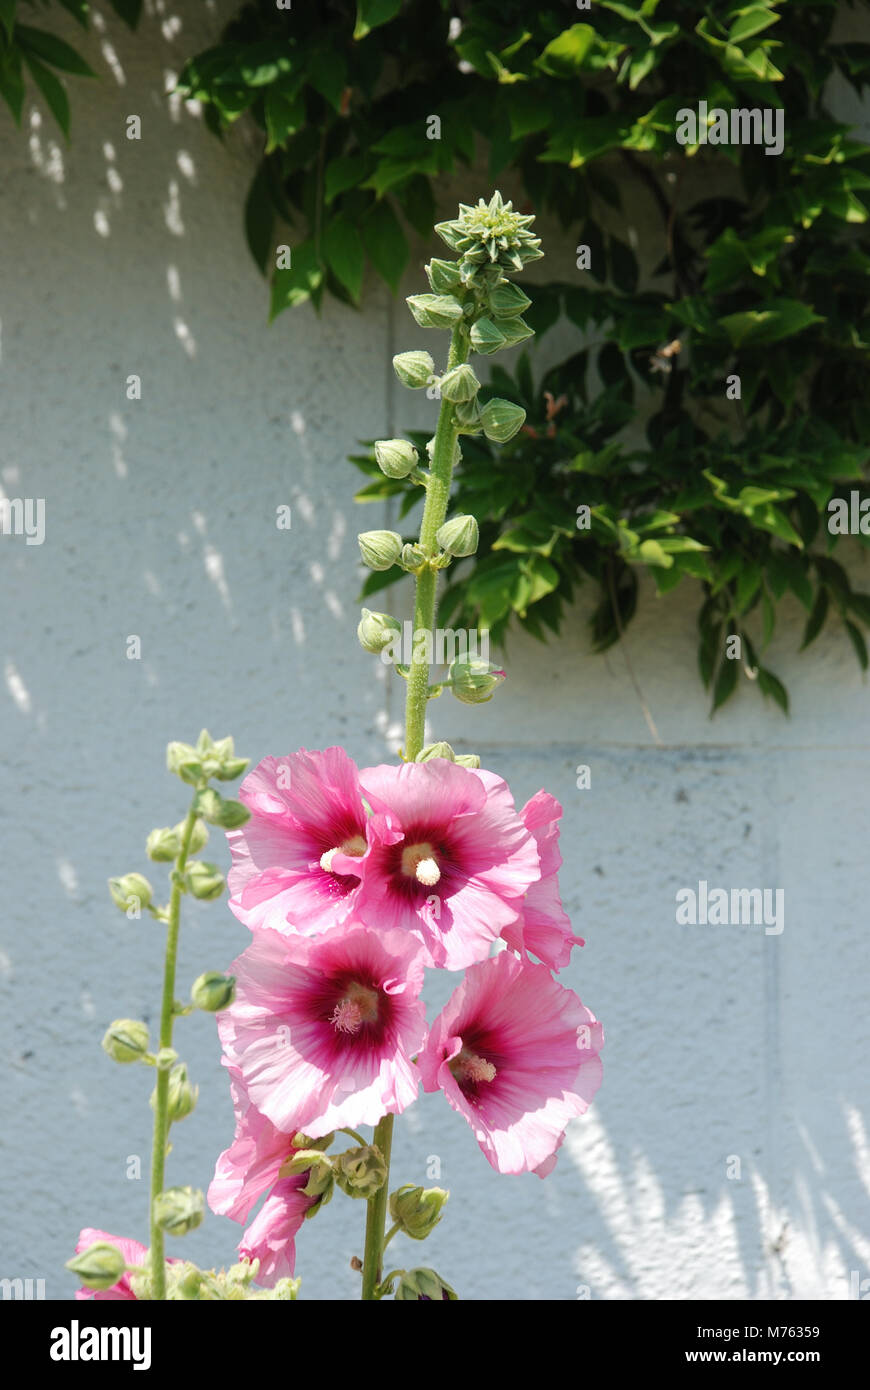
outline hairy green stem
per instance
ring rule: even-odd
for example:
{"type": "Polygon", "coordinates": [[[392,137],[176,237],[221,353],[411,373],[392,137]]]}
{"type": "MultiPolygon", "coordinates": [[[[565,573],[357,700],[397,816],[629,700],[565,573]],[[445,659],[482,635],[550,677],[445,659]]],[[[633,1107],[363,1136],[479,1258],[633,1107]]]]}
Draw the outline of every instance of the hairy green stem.
{"type": "MultiPolygon", "coordinates": [[[[155,1219],[155,1200],[163,1190],[169,1129],[168,1106],[169,1070],[161,1067],[157,1073],[151,1168],[150,1215],[152,1298],[158,1302],[166,1299],[166,1285],[164,1255],[164,1232],[155,1219]]],[[[181,882],[197,817],[194,798],[185,822],[179,854],[175,862],[169,906],[159,1042],[160,1049],[171,1048],[175,1013],[175,987],[177,954],[180,923],[181,882]]]]}
{"type": "MultiPolygon", "coordinates": [[[[433,556],[437,548],[436,536],[446,517],[449,501],[458,431],[453,404],[442,399],[434,441],[430,473],[420,533],[420,545],[425,552],[433,556]]],[[[405,761],[413,761],[424,745],[426,709],[429,697],[429,665],[416,640],[412,643],[412,661],[407,683],[405,761]]],[[[414,612],[414,634],[434,628],[438,572],[427,565],[417,577],[414,612]]],[[[452,332],[447,368],[448,371],[468,359],[468,337],[461,323],[452,332]]]]}
{"type": "Polygon", "coordinates": [[[375,1129],[373,1143],[380,1151],[386,1165],[387,1173],[383,1184],[376,1194],[368,1199],[362,1286],[362,1300],[376,1300],[376,1290],[381,1280],[383,1264],[384,1235],[389,1187],[389,1172],[394,1116],[389,1114],[382,1117],[375,1129]]]}
{"type": "MultiPolygon", "coordinates": [[[[442,399],[435,436],[419,541],[426,555],[434,556],[437,550],[436,536],[446,517],[452,481],[455,449],[459,431],[452,402],[442,399]]],[[[384,1184],[368,1202],[364,1255],[362,1300],[374,1300],[381,1280],[389,1186],[389,1171],[393,1124],[393,1115],[385,1115],[376,1127],[373,1142],[381,1151],[388,1171],[384,1184]]],[[[426,709],[429,697],[429,664],[415,639],[412,645],[412,661],[407,679],[405,761],[413,761],[424,746],[426,709]]],[[[423,630],[431,632],[435,621],[438,572],[427,564],[417,576],[414,611],[414,635],[423,630]]],[[[465,329],[460,323],[452,330],[447,367],[448,371],[468,359],[468,337],[465,329]]]]}

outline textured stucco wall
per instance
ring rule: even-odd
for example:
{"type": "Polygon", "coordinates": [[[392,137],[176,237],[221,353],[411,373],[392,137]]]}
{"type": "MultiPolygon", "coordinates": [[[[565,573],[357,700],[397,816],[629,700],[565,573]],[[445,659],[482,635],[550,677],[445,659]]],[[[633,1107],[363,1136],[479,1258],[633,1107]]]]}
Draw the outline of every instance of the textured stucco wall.
{"type": "MultiPolygon", "coordinates": [[[[45,1278],[52,1298],[72,1293],[62,1265],[82,1224],[143,1237],[151,1074],[112,1066],[98,1048],[106,1022],[119,1014],[154,1018],[160,978],[160,928],[125,921],[106,897],[107,874],[145,867],[144,834],[182,814],[181,788],[161,767],[165,743],[207,726],[253,757],[341,741],[362,764],[392,756],[401,703],[355,642],[356,531],[387,518],[353,506],[354,472],[342,461],[355,442],[434,417],[435,406],[399,392],[388,367],[391,353],[419,342],[410,319],[372,282],[360,316],[328,302],[319,320],[308,307],[265,326],[265,294],[242,243],[239,210],[248,175],[242,131],[225,149],[162,93],[163,74],[216,34],[221,7],[184,5],[181,33],[168,9],[133,38],[110,18],[87,50],[105,77],[97,92],[73,85],[74,138],[68,150],[30,108],[22,137],[2,112],[0,237],[8,255],[0,308],[1,482],[6,495],[46,498],[45,544],[1,541],[2,953],[0,957],[0,1275],[45,1278]],[[143,141],[124,139],[124,118],[143,116],[143,141]],[[292,505],[292,531],[275,529],[275,507],[292,505]],[[128,374],[142,375],[142,401],[125,399],[128,374]],[[142,660],[125,658],[131,634],[142,638],[142,660]],[[131,1155],[142,1157],[143,1180],[126,1176],[131,1155]]],[[[867,689],[842,633],[826,633],[809,657],[797,658],[801,613],[786,608],[770,656],[792,691],[794,716],[787,722],[748,688],[711,724],[695,672],[694,591],[658,600],[647,590],[627,645],[663,745],[652,742],[620,651],[593,658],[584,637],[585,595],[559,643],[511,642],[508,681],[490,706],[469,710],[446,697],[432,706],[433,728],[509,779],[519,802],[545,784],[565,805],[563,895],[586,945],[563,976],[606,1023],[605,1085],[590,1114],[575,1125],[551,1179],[497,1177],[463,1124],[438,1096],[424,1097],[397,1127],[395,1178],[422,1182],[435,1155],[452,1204],[424,1255],[469,1297],[595,1299],[846,1297],[851,1271],[870,1276],[866,870],[870,759],[867,689]],[[786,930],[675,925],[675,892],[698,883],[785,889],[786,930]],[[592,788],[576,788],[577,765],[590,765],[592,788]],[[725,1177],[729,1155],[741,1159],[741,1180],[725,1177]]],[[[178,1025],[178,1045],[202,1088],[198,1112],[175,1131],[170,1180],[206,1185],[233,1118],[211,1020],[199,1015],[178,1025]]],[[[338,1199],[301,1234],[298,1265],[305,1297],[354,1297],[363,1212],[338,1199]]],[[[223,905],[186,905],[178,985],[241,951],[248,936],[223,905]]],[[[228,1262],[239,1228],[214,1216],[182,1246],[200,1264],[228,1262]]],[[[571,245],[552,238],[550,267],[568,273],[571,245]]],[[[434,1010],[455,982],[438,975],[427,990],[434,1010]]],[[[406,293],[422,287],[422,254],[409,271],[406,293]]],[[[444,196],[475,197],[479,190],[460,178],[444,196]]]]}

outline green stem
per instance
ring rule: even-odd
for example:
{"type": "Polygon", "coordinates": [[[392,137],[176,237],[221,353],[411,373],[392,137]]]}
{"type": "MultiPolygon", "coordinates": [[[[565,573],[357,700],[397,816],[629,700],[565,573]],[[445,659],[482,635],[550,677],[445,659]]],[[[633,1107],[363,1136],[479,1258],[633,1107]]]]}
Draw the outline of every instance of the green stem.
{"type": "Polygon", "coordinates": [[[383,1184],[376,1194],[368,1200],[362,1285],[362,1300],[375,1301],[375,1291],[380,1282],[383,1265],[384,1232],[389,1188],[389,1170],[394,1116],[389,1114],[382,1117],[374,1132],[373,1143],[382,1153],[387,1169],[387,1175],[383,1184]]]}
{"type": "MultiPolygon", "coordinates": [[[[459,432],[452,403],[442,399],[433,448],[433,453],[420,534],[420,545],[427,554],[434,554],[437,548],[436,536],[446,517],[452,480],[454,454],[459,432]]],[[[415,639],[412,649],[412,661],[408,679],[406,702],[406,735],[404,755],[406,761],[413,761],[424,745],[426,708],[429,697],[429,664],[415,639]]],[[[434,628],[438,572],[426,566],[416,578],[414,617],[414,634],[422,630],[430,631],[434,628]]],[[[461,324],[452,331],[447,367],[448,371],[468,359],[468,337],[461,324]]]]}
{"type": "MultiPolygon", "coordinates": [[[[154,1217],[155,1199],[163,1191],[169,1128],[168,1103],[169,1069],[159,1069],[157,1073],[151,1168],[150,1215],[152,1289],[152,1300],[165,1301],[166,1285],[164,1255],[164,1234],[154,1217]]],[[[185,868],[196,818],[195,797],[186,819],[179,854],[175,862],[169,908],[159,1042],[160,1049],[171,1047],[173,1034],[176,967],[180,920],[181,887],[180,880],[185,868]]]]}
{"type": "MultiPolygon", "coordinates": [[[[459,430],[452,402],[442,399],[435,436],[419,540],[426,555],[434,556],[437,550],[436,536],[446,517],[452,481],[455,451],[459,430]]],[[[388,1171],[383,1186],[368,1202],[363,1271],[362,1300],[375,1300],[381,1279],[389,1185],[390,1154],[394,1116],[386,1114],[376,1127],[373,1142],[381,1151],[388,1171]]],[[[424,746],[426,709],[429,697],[429,664],[415,639],[412,645],[412,660],[407,679],[405,761],[413,761],[424,746]]],[[[416,577],[414,616],[414,635],[423,630],[431,632],[435,623],[438,571],[426,566],[416,577]]],[[[461,323],[452,330],[447,367],[448,371],[468,359],[468,334],[461,323]]],[[[395,1226],[387,1239],[395,1233],[395,1226]]]]}

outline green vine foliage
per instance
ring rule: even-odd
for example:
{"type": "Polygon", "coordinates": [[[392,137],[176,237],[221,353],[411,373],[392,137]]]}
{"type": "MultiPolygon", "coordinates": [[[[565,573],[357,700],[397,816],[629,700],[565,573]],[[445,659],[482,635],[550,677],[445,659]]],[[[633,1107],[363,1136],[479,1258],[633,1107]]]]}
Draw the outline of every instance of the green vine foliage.
{"type": "MultiPolygon", "coordinates": [[[[700,584],[699,670],[716,710],[745,677],[787,712],[788,694],[765,658],[782,597],[790,593],[806,608],[805,647],[833,620],[866,670],[870,596],[855,591],[834,553],[842,538],[829,529],[831,498],[853,496],[853,516],[869,496],[867,439],[870,435],[870,337],[867,238],[870,149],[829,111],[832,83],[860,95],[870,79],[870,44],[836,39],[835,21],[850,33],[862,11],[834,0],[592,1],[589,7],[510,0],[330,0],[280,9],[273,0],[244,5],[216,47],[189,59],[178,82],[219,136],[244,114],[261,132],[261,151],[244,210],[249,247],[271,286],[271,315],[328,293],[359,306],[368,264],[395,290],[409,259],[409,236],[432,225],[438,180],[485,157],[491,178],[521,185],[530,209],[559,218],[571,245],[589,249],[571,282],[536,285],[526,318],[539,337],[557,322],[577,327],[577,351],[542,377],[522,355],[508,379],[496,363],[490,391],[522,402],[529,416],[522,432],[501,450],[478,437],[465,439],[457,505],[482,519],[481,559],[463,561],[442,600],[440,619],[490,627],[498,638],[515,622],[543,640],[556,631],[580,582],[591,579],[601,588],[591,632],[598,651],[617,641],[634,614],[641,568],[664,594],[686,579],[700,584]],[[782,110],[783,147],[773,158],[762,144],[679,143],[682,111],[782,110]],[[624,231],[626,200],[643,196],[658,219],[643,225],[655,272],[639,292],[639,263],[624,231]],[[728,636],[741,637],[743,662],[725,655],[728,636]]],[[[353,460],[372,477],[360,497],[414,500],[408,484],[385,479],[369,454],[353,460]]],[[[390,571],[372,577],[366,593],[399,577],[390,571]]],[[[0,0],[1,28],[16,2],[0,0]]]]}

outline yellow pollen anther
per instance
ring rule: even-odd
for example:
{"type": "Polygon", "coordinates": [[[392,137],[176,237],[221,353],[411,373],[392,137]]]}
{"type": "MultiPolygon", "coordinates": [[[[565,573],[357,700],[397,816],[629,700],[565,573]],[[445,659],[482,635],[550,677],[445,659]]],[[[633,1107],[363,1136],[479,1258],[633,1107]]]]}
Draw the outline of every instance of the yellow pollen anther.
{"type": "Polygon", "coordinates": [[[366,841],[360,834],[344,840],[342,844],[323,853],[320,858],[320,866],[326,872],[332,872],[332,860],[337,853],[356,858],[362,857],[366,853],[367,847],[366,841]]]}
{"type": "Polygon", "coordinates": [[[432,845],[427,842],[405,846],[402,852],[401,861],[401,871],[407,877],[415,877],[418,882],[428,887],[433,887],[440,881],[441,873],[432,845]]]}
{"type": "Polygon", "coordinates": [[[497,1074],[495,1066],[490,1062],[463,1048],[457,1057],[449,1064],[452,1074],[459,1083],[468,1082],[476,1083],[491,1082],[497,1074]]]}

